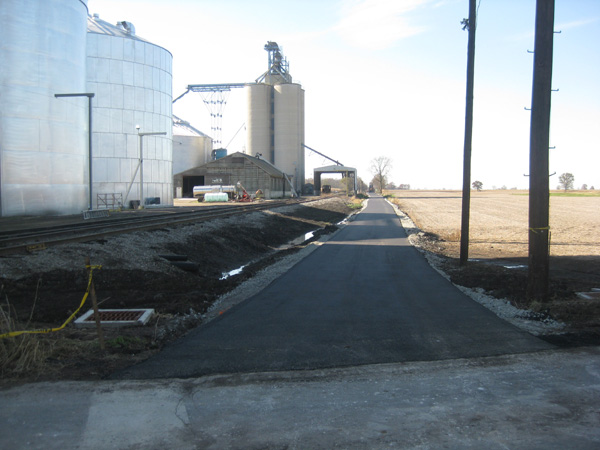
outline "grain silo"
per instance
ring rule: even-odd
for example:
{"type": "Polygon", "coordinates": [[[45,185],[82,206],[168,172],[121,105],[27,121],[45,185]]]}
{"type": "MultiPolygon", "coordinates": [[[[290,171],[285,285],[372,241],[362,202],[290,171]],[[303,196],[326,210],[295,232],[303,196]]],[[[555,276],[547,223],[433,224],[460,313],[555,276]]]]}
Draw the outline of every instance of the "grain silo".
{"type": "Polygon", "coordinates": [[[87,0],[1,0],[0,5],[0,164],[0,215],[69,214],[87,209],[88,189],[88,155],[87,136],[88,98],[55,98],[55,94],[86,93],[85,70],[87,0]]]}
{"type": "Polygon", "coordinates": [[[297,192],[301,192],[305,177],[304,170],[304,92],[299,84],[291,83],[275,84],[274,89],[275,97],[274,138],[275,156],[274,165],[289,175],[293,175],[293,184],[297,192]]]}
{"type": "Polygon", "coordinates": [[[269,54],[269,68],[255,83],[247,85],[248,114],[247,125],[247,153],[254,156],[260,154],[290,178],[294,188],[297,192],[301,192],[304,181],[304,91],[300,85],[292,81],[287,61],[283,56],[279,47],[276,42],[268,42],[265,48],[269,54]]]}
{"type": "Polygon", "coordinates": [[[272,129],[272,104],[273,86],[263,83],[248,84],[246,88],[247,92],[247,101],[248,109],[246,126],[247,130],[247,153],[255,157],[257,153],[261,153],[263,157],[273,163],[274,161],[274,145],[272,129]]]}
{"type": "Polygon", "coordinates": [[[93,111],[93,199],[95,207],[111,207],[117,198],[127,207],[131,201],[142,201],[146,203],[172,204],[173,195],[172,178],[172,56],[169,51],[137,36],[133,24],[123,21],[113,25],[95,15],[88,18],[87,60],[87,90],[96,93],[93,111]],[[143,186],[140,186],[140,152],[143,148],[143,186]],[[166,133],[166,135],[156,135],[147,133],[166,133]]]}

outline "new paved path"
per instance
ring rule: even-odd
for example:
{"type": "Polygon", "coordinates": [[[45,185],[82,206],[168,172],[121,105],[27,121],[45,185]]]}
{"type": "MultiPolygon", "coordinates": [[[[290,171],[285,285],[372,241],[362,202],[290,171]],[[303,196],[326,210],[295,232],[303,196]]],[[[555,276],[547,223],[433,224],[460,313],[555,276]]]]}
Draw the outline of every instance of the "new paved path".
{"type": "Polygon", "coordinates": [[[149,360],[117,374],[116,378],[134,379],[202,376],[207,374],[324,368],[409,361],[427,361],[521,353],[549,349],[550,345],[512,326],[466,296],[429,266],[423,256],[409,244],[407,237],[393,209],[384,199],[375,197],[369,200],[367,208],[332,238],[257,295],[231,309],[215,320],[193,331],[149,360]]]}

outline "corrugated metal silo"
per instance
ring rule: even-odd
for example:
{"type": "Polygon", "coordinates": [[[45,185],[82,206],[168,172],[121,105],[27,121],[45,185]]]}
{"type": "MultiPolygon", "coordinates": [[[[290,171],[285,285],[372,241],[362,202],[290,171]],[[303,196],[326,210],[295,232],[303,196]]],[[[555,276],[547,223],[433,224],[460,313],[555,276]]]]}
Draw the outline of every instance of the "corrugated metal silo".
{"type": "Polygon", "coordinates": [[[95,207],[98,194],[105,195],[120,194],[127,207],[126,195],[129,188],[128,200],[141,200],[159,197],[161,204],[172,204],[173,195],[172,178],[173,173],[172,120],[172,56],[170,52],[135,35],[135,29],[130,22],[120,22],[116,25],[112,25],[95,15],[88,19],[87,60],[87,89],[95,93],[93,139],[93,186],[95,207]],[[140,199],[139,170],[136,174],[140,156],[140,139],[143,139],[143,199],[140,199]],[[166,132],[166,136],[138,136],[137,124],[141,133],[166,132]]]}
{"type": "Polygon", "coordinates": [[[294,189],[301,192],[304,175],[304,150],[303,146],[304,138],[304,91],[299,84],[291,83],[274,85],[275,97],[274,136],[275,150],[274,165],[287,174],[293,176],[294,189]]]}
{"type": "Polygon", "coordinates": [[[262,154],[262,157],[273,163],[274,156],[272,152],[271,132],[272,128],[271,117],[272,86],[267,84],[250,84],[246,86],[247,92],[247,105],[248,109],[247,118],[247,153],[255,157],[257,153],[262,154]]]}
{"type": "Polygon", "coordinates": [[[1,0],[0,7],[0,215],[5,216],[29,214],[66,214],[79,212],[87,208],[88,178],[87,122],[88,98],[54,98],[55,93],[86,93],[85,72],[87,0],[1,0]]]}

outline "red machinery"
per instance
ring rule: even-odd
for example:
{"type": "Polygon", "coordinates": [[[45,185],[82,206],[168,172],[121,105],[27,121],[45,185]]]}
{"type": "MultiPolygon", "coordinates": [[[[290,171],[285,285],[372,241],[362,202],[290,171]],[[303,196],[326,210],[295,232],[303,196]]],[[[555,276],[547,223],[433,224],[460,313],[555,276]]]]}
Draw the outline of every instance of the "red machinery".
{"type": "Polygon", "coordinates": [[[236,201],[241,202],[252,202],[253,198],[247,192],[243,185],[238,181],[236,185],[236,201]]]}

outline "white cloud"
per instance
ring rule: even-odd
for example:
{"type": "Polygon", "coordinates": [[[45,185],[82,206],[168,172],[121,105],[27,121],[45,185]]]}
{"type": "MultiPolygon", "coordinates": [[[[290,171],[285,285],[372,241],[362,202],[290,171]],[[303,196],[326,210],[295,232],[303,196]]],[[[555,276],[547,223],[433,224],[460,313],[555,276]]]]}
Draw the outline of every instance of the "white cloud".
{"type": "Polygon", "coordinates": [[[341,5],[341,18],[334,30],[340,34],[343,38],[355,46],[369,50],[382,49],[390,46],[399,40],[421,33],[426,28],[413,25],[404,15],[424,5],[429,0],[344,0],[341,5]]]}
{"type": "Polygon", "coordinates": [[[595,17],[595,18],[584,19],[575,21],[573,21],[566,23],[559,23],[554,27],[558,30],[566,30],[570,29],[577,28],[598,22],[599,18],[595,17]]]}

